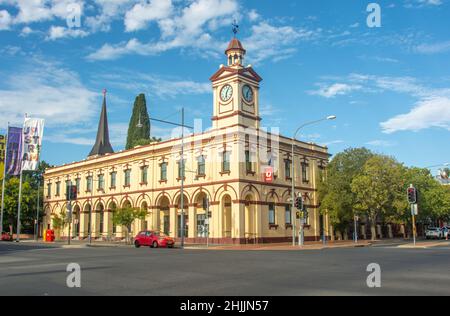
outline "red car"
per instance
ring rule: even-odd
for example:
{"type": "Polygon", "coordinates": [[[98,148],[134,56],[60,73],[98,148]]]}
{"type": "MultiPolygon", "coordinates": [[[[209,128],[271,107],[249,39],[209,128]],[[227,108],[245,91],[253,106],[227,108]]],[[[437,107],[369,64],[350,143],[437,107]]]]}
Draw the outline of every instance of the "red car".
{"type": "Polygon", "coordinates": [[[166,248],[174,248],[175,242],[173,238],[169,237],[162,233],[155,231],[141,231],[134,239],[134,244],[136,248],[143,246],[148,246],[152,248],[156,248],[161,247],[166,248]]]}
{"type": "Polygon", "coordinates": [[[6,232],[3,232],[1,235],[1,240],[4,241],[13,241],[13,235],[6,232]]]}

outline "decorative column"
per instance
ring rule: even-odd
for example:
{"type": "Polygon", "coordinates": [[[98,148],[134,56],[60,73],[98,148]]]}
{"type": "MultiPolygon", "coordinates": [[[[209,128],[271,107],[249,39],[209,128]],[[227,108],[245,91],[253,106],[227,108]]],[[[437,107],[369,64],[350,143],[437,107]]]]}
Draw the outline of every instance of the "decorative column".
{"type": "Polygon", "coordinates": [[[197,234],[197,223],[196,210],[196,206],[194,205],[189,205],[188,214],[189,223],[188,230],[188,238],[196,238],[197,234]]]}
{"type": "Polygon", "coordinates": [[[171,205],[170,208],[170,237],[176,238],[178,236],[177,231],[177,214],[178,216],[177,208],[175,205],[171,205]]]}
{"type": "Polygon", "coordinates": [[[231,237],[234,239],[240,239],[244,238],[245,224],[245,204],[238,202],[234,203],[232,203],[232,233],[231,237]]]}

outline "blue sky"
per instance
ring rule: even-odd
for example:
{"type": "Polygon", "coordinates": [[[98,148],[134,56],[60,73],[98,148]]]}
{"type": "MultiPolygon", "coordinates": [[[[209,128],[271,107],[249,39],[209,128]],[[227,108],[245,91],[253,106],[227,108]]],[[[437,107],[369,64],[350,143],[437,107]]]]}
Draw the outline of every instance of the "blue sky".
{"type": "MultiPolygon", "coordinates": [[[[43,159],[55,165],[86,158],[95,138],[103,87],[108,89],[108,106],[111,136],[115,150],[123,149],[134,97],[140,93],[146,93],[150,116],[178,120],[181,105],[187,109],[187,122],[202,118],[205,128],[209,127],[212,110],[212,94],[209,78],[226,59],[223,52],[231,36],[231,22],[236,18],[240,26],[239,37],[248,52],[247,60],[263,78],[261,93],[263,126],[280,128],[282,134],[289,135],[303,122],[335,114],[339,120],[308,128],[301,139],[328,145],[332,154],[350,147],[365,146],[375,151],[391,155],[408,165],[427,166],[448,162],[450,158],[450,19],[450,3],[445,0],[417,0],[377,1],[381,8],[381,28],[369,28],[367,24],[367,1],[304,0],[300,1],[230,0],[0,0],[0,131],[4,131],[8,122],[19,125],[24,113],[46,119],[43,159]],[[80,9],[81,25],[70,27],[67,22],[68,8],[74,12],[80,9]]],[[[171,128],[153,123],[152,135],[166,138],[170,136],[171,128]]]]}

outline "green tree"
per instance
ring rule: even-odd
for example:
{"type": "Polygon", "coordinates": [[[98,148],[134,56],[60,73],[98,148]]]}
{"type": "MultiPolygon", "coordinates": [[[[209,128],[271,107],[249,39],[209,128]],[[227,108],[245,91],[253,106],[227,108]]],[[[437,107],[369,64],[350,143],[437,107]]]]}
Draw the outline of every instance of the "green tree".
{"type": "MultiPolygon", "coordinates": [[[[41,161],[36,171],[24,171],[23,176],[22,198],[21,217],[21,231],[25,233],[30,233],[34,232],[34,221],[36,217],[36,212],[38,196],[39,194],[39,220],[41,220],[43,215],[43,196],[44,192],[43,177],[46,168],[50,168],[50,165],[44,161],[41,161]]],[[[18,200],[19,184],[19,178],[17,177],[7,176],[5,184],[5,211],[3,227],[6,230],[10,224],[16,230],[18,200]]],[[[1,193],[1,184],[0,186],[0,195],[1,193]]]]}
{"type": "Polygon", "coordinates": [[[125,208],[116,209],[113,213],[113,224],[116,225],[121,226],[126,228],[126,241],[128,244],[129,240],[129,233],[131,230],[131,226],[133,222],[137,219],[144,220],[147,214],[145,210],[129,207],[123,207],[125,208]]]}
{"type": "MultiPolygon", "coordinates": [[[[11,177],[7,179],[5,186],[4,215],[3,227],[5,231],[9,225],[13,227],[13,231],[16,231],[17,216],[18,210],[19,184],[19,178],[15,177],[11,177]]],[[[30,232],[33,230],[37,199],[37,191],[33,190],[29,182],[23,180],[22,187],[21,216],[21,224],[22,232],[30,232]]]]}
{"type": "Polygon", "coordinates": [[[365,148],[350,148],[341,153],[337,154],[328,165],[325,171],[320,174],[320,178],[318,182],[318,191],[320,203],[320,210],[322,214],[328,214],[332,226],[339,232],[347,236],[347,230],[354,217],[356,211],[354,208],[356,201],[356,196],[351,187],[351,183],[355,177],[362,173],[363,168],[365,164],[374,154],[369,150],[365,148]]]}
{"type": "Polygon", "coordinates": [[[126,149],[130,149],[141,144],[146,144],[146,142],[150,142],[150,130],[151,126],[146,104],[145,94],[141,94],[136,97],[131,118],[130,119],[127,138],[126,149]]]}
{"type": "Polygon", "coordinates": [[[444,178],[445,177],[448,179],[450,176],[450,168],[446,167],[447,168],[443,168],[442,172],[443,171],[444,178]]]}
{"type": "Polygon", "coordinates": [[[370,222],[371,230],[372,240],[376,240],[376,227],[377,219],[381,216],[385,217],[397,213],[399,197],[404,194],[403,187],[403,166],[391,157],[379,155],[375,155],[366,162],[363,168],[362,173],[354,178],[351,184],[351,188],[356,197],[355,208],[366,215],[370,222]]]}

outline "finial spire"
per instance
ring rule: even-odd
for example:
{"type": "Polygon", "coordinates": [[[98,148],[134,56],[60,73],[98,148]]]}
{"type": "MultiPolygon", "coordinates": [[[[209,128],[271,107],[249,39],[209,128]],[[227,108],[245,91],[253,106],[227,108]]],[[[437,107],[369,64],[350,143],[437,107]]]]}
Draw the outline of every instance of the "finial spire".
{"type": "Polygon", "coordinates": [[[232,24],[233,28],[232,29],[235,39],[236,37],[236,36],[239,31],[239,24],[238,26],[237,22],[235,18],[232,24]]]}
{"type": "Polygon", "coordinates": [[[109,132],[107,116],[106,100],[106,96],[107,90],[103,88],[103,93],[104,97],[102,107],[98,128],[97,136],[96,141],[89,155],[89,157],[93,156],[109,154],[110,153],[114,153],[113,149],[110,143],[109,136],[109,132]]]}

